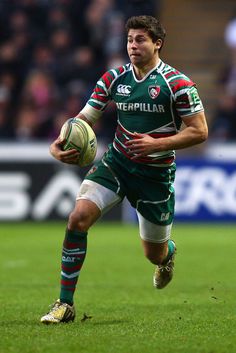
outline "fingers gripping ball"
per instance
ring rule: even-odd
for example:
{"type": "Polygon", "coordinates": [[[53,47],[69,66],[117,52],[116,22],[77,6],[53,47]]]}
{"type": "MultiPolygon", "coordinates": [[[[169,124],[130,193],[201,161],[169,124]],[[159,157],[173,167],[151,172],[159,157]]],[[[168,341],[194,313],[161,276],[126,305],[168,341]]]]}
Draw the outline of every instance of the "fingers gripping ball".
{"type": "Polygon", "coordinates": [[[67,150],[76,149],[80,154],[78,161],[78,165],[81,167],[87,166],[93,162],[95,158],[97,150],[97,141],[96,136],[93,130],[88,123],[81,119],[77,118],[69,118],[63,125],[60,132],[60,138],[64,141],[63,146],[63,150],[67,150]]]}

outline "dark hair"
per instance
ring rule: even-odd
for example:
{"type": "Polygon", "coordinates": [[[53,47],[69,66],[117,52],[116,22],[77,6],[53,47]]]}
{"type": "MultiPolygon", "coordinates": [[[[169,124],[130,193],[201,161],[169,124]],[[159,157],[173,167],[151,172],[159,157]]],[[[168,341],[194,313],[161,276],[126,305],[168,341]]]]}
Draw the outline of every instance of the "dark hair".
{"type": "Polygon", "coordinates": [[[154,17],[146,15],[142,15],[140,16],[135,16],[131,17],[127,20],[125,28],[126,28],[127,33],[128,33],[130,29],[142,29],[146,30],[153,42],[155,42],[159,39],[161,39],[163,44],[165,38],[166,32],[159,20],[154,17]]]}

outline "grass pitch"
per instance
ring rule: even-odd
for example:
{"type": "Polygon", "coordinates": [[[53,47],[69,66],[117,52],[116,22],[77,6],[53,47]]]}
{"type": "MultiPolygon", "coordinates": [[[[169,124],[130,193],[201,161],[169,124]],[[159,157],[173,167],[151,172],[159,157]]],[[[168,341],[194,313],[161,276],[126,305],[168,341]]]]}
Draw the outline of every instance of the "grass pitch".
{"type": "Polygon", "coordinates": [[[65,224],[43,223],[9,224],[0,225],[1,256],[0,263],[1,302],[0,319],[0,353],[114,353],[236,353],[236,278],[235,274],[236,262],[236,225],[182,225],[176,224],[173,230],[173,236],[177,244],[176,268],[174,279],[168,287],[159,291],[152,288],[152,276],[154,268],[143,256],[136,226],[101,223],[92,228],[89,235],[88,255],[80,277],[75,299],[77,315],[75,323],[56,326],[44,326],[39,322],[40,318],[48,309],[48,305],[58,298],[60,274],[60,254],[65,224]],[[83,321],[84,313],[92,318],[83,321]]]}

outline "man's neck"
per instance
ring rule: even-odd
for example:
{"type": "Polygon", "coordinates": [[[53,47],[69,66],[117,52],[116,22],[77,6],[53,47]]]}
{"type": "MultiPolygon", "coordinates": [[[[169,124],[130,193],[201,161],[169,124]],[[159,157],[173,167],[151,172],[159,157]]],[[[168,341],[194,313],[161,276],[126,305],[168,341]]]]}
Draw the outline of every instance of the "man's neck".
{"type": "Polygon", "coordinates": [[[160,58],[158,56],[158,58],[149,63],[148,64],[141,67],[136,67],[138,66],[133,65],[134,72],[137,79],[140,80],[143,78],[156,67],[157,67],[158,63],[160,62],[160,58]]]}

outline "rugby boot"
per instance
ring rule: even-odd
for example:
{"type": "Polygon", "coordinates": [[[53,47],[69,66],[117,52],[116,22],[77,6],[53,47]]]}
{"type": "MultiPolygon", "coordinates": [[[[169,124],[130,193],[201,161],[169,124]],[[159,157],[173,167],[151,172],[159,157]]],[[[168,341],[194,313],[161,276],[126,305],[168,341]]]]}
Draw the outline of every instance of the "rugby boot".
{"type": "Polygon", "coordinates": [[[161,289],[167,286],[170,281],[172,280],[174,269],[174,261],[176,252],[176,248],[175,246],[174,252],[166,263],[159,265],[156,267],[153,279],[153,284],[156,289],[161,289]]]}
{"type": "Polygon", "coordinates": [[[74,321],[76,315],[74,305],[70,305],[66,303],[63,303],[58,299],[52,306],[48,313],[41,318],[41,322],[45,324],[50,324],[67,323],[73,321],[74,321]]]}

